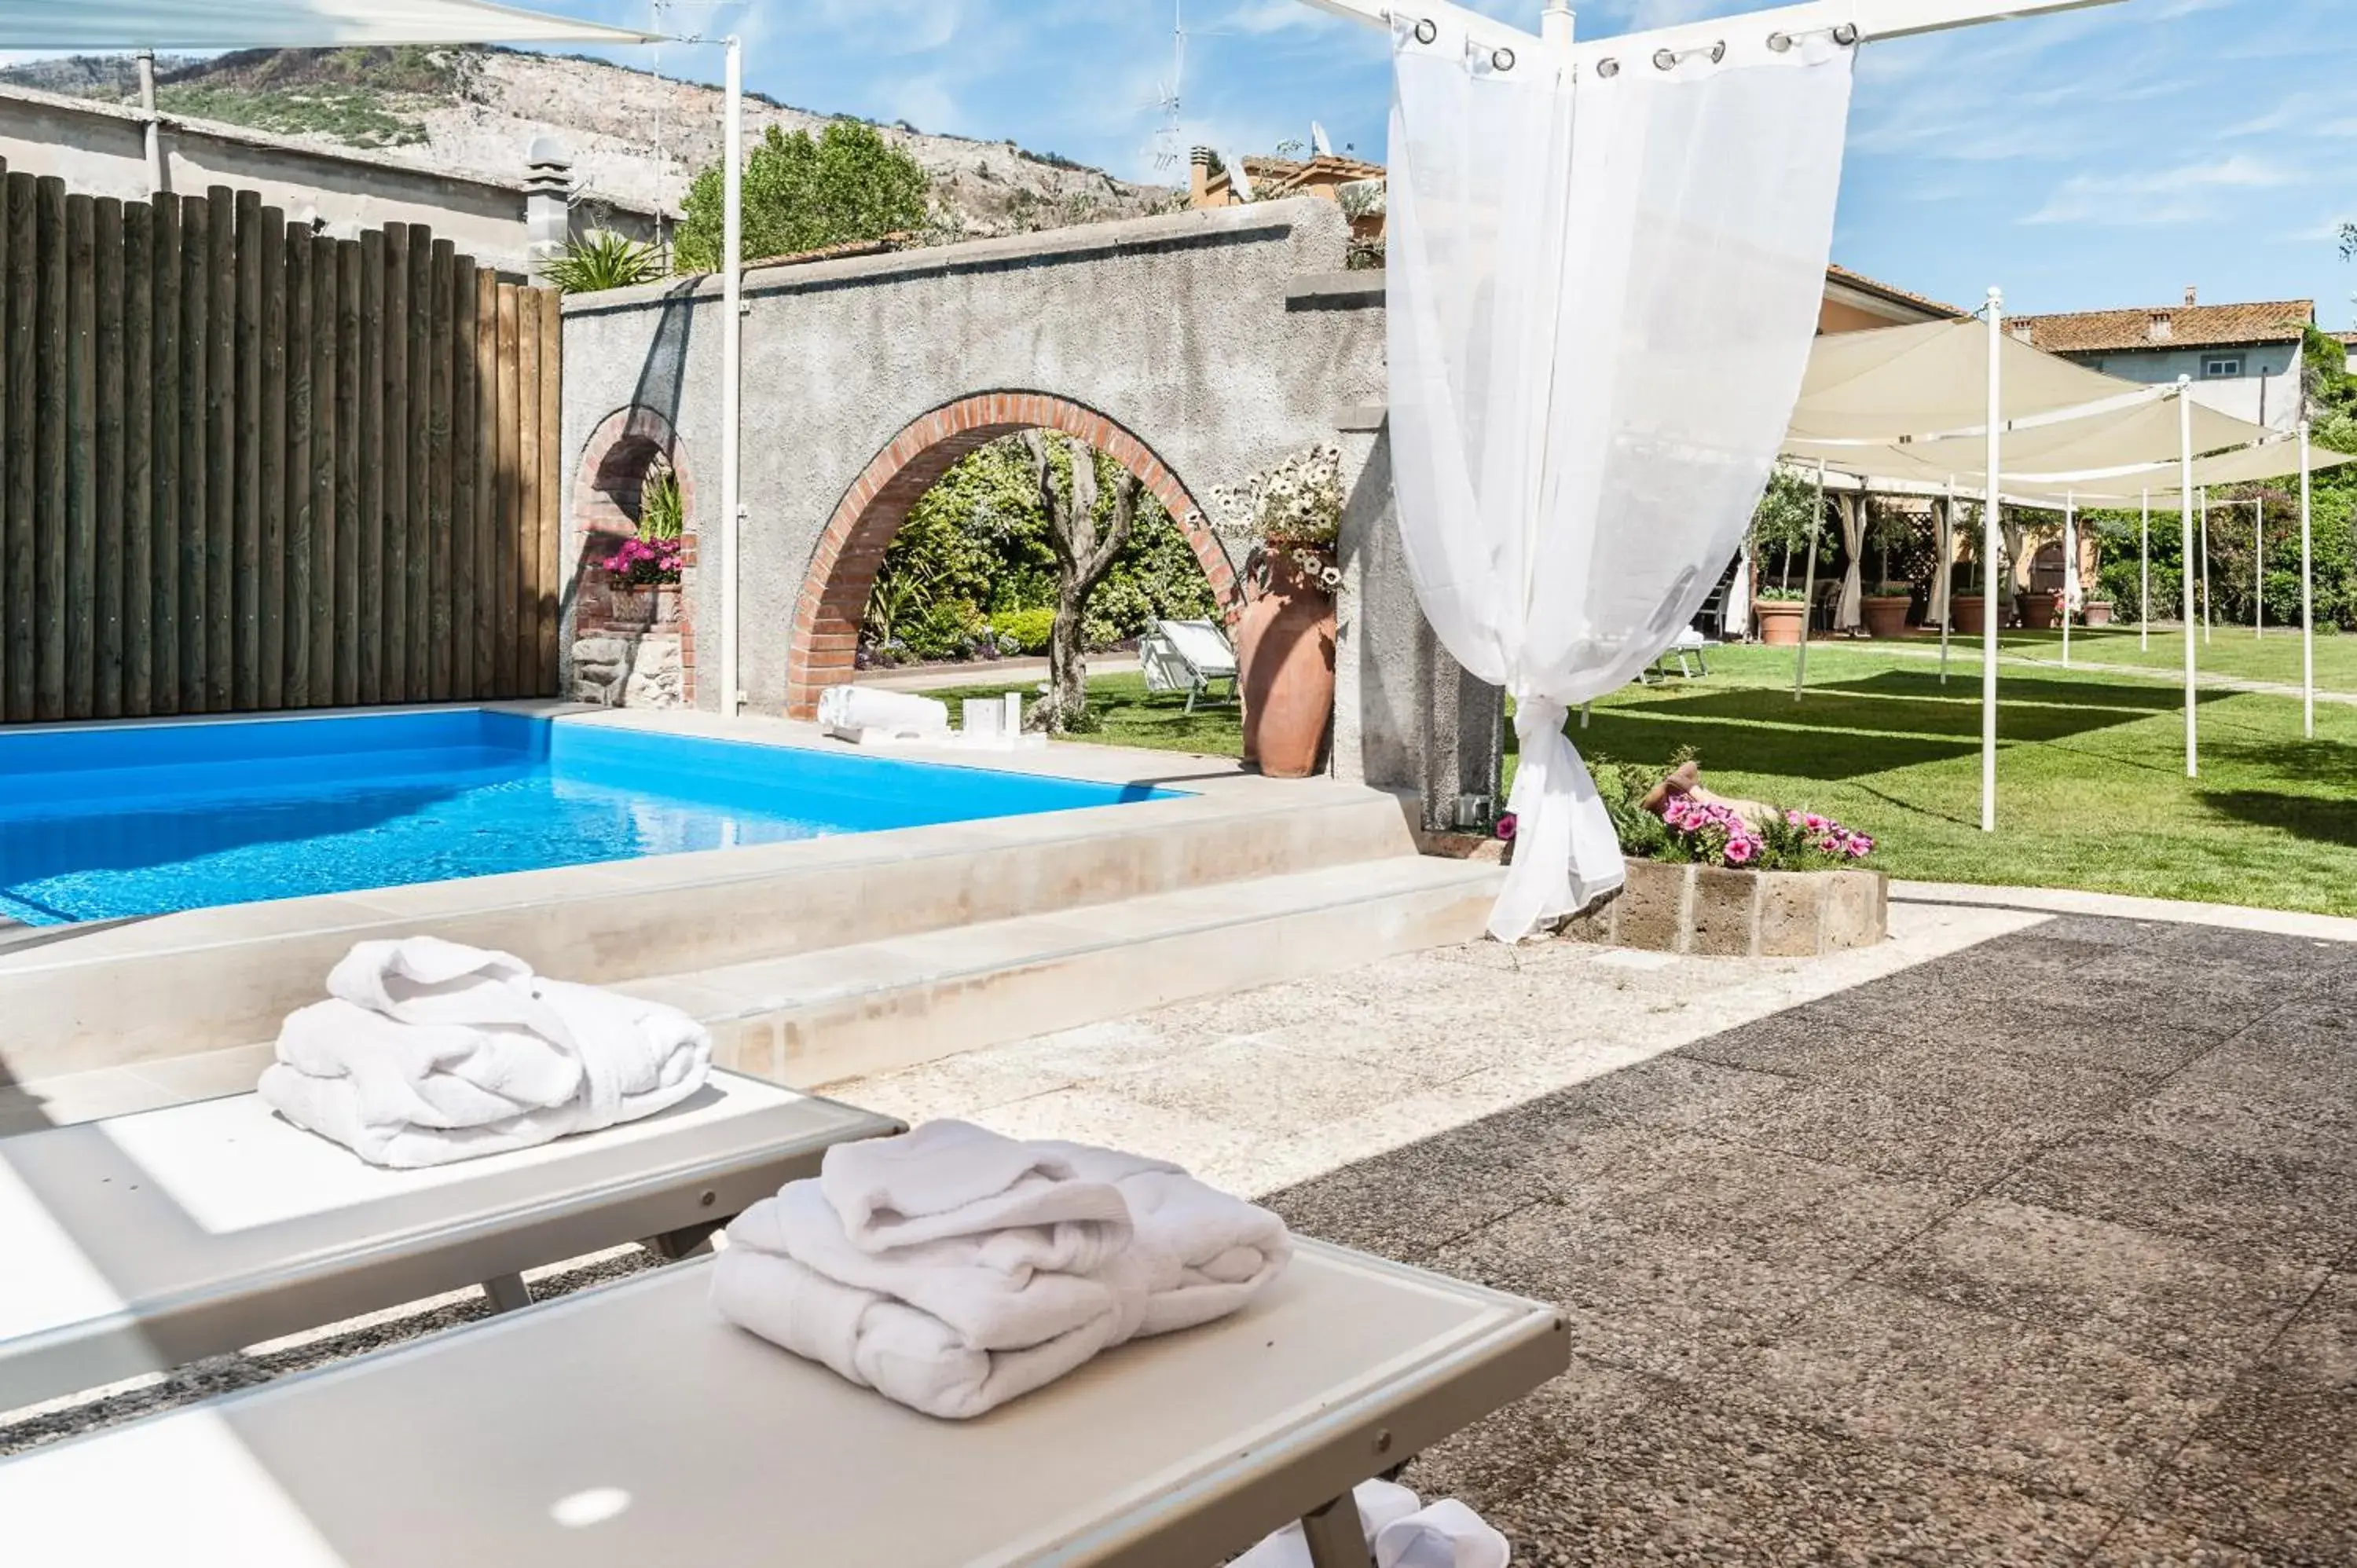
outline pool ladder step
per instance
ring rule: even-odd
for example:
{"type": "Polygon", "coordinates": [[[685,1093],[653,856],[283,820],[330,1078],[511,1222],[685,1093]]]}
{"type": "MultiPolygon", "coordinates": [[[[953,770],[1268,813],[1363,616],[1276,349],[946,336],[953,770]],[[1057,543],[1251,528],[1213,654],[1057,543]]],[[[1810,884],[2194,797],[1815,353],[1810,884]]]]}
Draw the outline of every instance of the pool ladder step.
{"type": "Polygon", "coordinates": [[[1480,936],[1503,873],[1497,865],[1405,855],[1151,895],[1103,905],[915,934],[628,983],[630,992],[685,1008],[712,1026],[720,1064],[797,1087],[813,1088],[928,1062],[984,1047],[1110,1019],[1187,1000],[1354,966],[1385,956],[1469,940],[1480,936]]]}

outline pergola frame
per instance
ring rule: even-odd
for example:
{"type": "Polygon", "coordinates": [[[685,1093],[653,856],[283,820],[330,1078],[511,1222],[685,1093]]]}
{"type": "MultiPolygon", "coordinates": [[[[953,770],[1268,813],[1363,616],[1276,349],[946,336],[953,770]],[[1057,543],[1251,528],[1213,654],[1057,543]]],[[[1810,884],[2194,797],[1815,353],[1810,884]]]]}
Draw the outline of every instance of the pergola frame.
{"type": "MultiPolygon", "coordinates": [[[[2119,0],[1813,0],[1807,3],[1611,37],[1577,46],[1576,56],[1584,59],[1685,48],[1711,43],[1736,27],[1765,27],[1769,32],[1794,35],[1855,28],[1854,42],[1884,40],[1960,28],[1985,23],[2115,4],[2119,0]]],[[[1440,0],[1301,0],[1331,15],[1379,27],[1389,27],[1394,13],[1418,16],[1445,14],[1464,24],[1469,38],[1499,47],[1574,46],[1574,10],[1568,0],[1544,0],[1541,34],[1535,35],[1440,0]]]]}

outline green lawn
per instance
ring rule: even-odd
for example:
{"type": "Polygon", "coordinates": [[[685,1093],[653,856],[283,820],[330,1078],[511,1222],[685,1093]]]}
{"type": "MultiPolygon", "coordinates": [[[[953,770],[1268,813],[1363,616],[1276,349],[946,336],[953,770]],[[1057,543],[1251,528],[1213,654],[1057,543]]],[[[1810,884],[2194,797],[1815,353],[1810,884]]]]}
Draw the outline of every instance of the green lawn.
{"type": "MultiPolygon", "coordinates": [[[[1088,682],[1091,703],[1104,720],[1102,731],[1075,738],[1095,744],[1237,757],[1242,755],[1240,708],[1232,699],[1200,700],[1192,715],[1187,713],[1184,694],[1148,693],[1142,674],[1134,671],[1093,676],[1088,682]]],[[[921,694],[949,702],[955,721],[959,701],[965,697],[996,697],[1018,686],[1028,694],[1038,683],[1035,678],[1022,681],[925,692],[921,694]]]]}
{"type": "Polygon", "coordinates": [[[1723,792],[1818,810],[1878,838],[1881,866],[1900,877],[2075,888],[2357,915],[2357,708],[2319,705],[2316,742],[2302,739],[2298,702],[2271,695],[2206,693],[2201,703],[2203,777],[2183,778],[2179,695],[2163,683],[2015,666],[2002,673],[1997,834],[1980,833],[1978,666],[1963,658],[1946,687],[1921,659],[1824,644],[1811,649],[1809,695],[1794,703],[1790,651],[1739,647],[1713,652],[1710,678],[1629,689],[1596,704],[1589,728],[1572,732],[1585,753],[1657,763],[1684,745],[1699,750],[1707,783],[1723,792]]]}
{"type": "MultiPolygon", "coordinates": [[[[2263,639],[2249,626],[2214,626],[2206,644],[2196,631],[2196,665],[2201,672],[2298,685],[2301,679],[2302,641],[2297,627],[2268,628],[2263,639]]],[[[2124,628],[2074,629],[2072,639],[2072,661],[2147,667],[2174,672],[2182,671],[2183,636],[2174,628],[2153,630],[2148,650],[2142,647],[2133,626],[2124,628]]],[[[2315,639],[2318,689],[2357,693],[2357,636],[2322,634],[2315,639]]],[[[2061,632],[2011,630],[2000,635],[2003,653],[2052,660],[2061,658],[2061,632]]]]}

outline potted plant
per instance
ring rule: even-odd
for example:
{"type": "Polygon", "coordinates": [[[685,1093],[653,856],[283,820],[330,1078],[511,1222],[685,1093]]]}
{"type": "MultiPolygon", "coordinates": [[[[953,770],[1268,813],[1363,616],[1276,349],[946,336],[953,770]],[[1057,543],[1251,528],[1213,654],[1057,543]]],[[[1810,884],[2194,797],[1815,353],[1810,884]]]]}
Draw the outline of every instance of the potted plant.
{"type": "Polygon", "coordinates": [[[2030,630],[2049,630],[2059,625],[2061,594],[2057,589],[2023,586],[2016,590],[2021,627],[2030,630]]]}
{"type": "Polygon", "coordinates": [[[1247,604],[1235,629],[1245,761],[1273,778],[1307,778],[1318,770],[1332,718],[1337,617],[1334,598],[1341,582],[1335,552],[1344,504],[1340,448],[1322,445],[1295,456],[1235,487],[1215,488],[1212,495],[1235,528],[1254,539],[1246,571],[1247,604]]]}
{"type": "Polygon", "coordinates": [[[1753,608],[1763,645],[1796,648],[1803,640],[1807,607],[1801,589],[1770,585],[1758,590],[1753,608]]]}
{"type": "Polygon", "coordinates": [[[1878,584],[1862,598],[1863,616],[1869,636],[1876,639],[1892,639],[1904,637],[1912,603],[1913,584],[1886,581],[1878,584]]]}
{"type": "Polygon", "coordinates": [[[619,625],[649,627],[675,624],[680,618],[680,589],[683,562],[683,506],[678,478],[666,463],[657,459],[642,480],[637,535],[625,539],[604,562],[611,615],[619,625]]]}
{"type": "Polygon", "coordinates": [[[2089,628],[2104,627],[2113,624],[2115,614],[2114,602],[2108,598],[2093,598],[2086,601],[2083,607],[2083,624],[2089,628]]]}
{"type": "Polygon", "coordinates": [[[1893,579],[1889,555],[1893,542],[1904,546],[1913,539],[1918,517],[1880,498],[1870,499],[1865,542],[1878,551],[1881,571],[1878,581],[1862,595],[1861,608],[1867,634],[1874,639],[1902,638],[1912,605],[1913,583],[1893,579]]]}

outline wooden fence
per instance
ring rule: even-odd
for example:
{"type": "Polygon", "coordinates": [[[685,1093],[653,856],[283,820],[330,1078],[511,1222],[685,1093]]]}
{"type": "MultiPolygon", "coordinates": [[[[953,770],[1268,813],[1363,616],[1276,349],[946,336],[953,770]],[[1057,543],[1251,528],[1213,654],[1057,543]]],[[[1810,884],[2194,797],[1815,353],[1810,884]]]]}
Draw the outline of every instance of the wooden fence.
{"type": "Polygon", "coordinates": [[[350,241],[313,234],[246,190],[129,202],[68,193],[59,179],[8,172],[0,248],[0,720],[15,722],[268,710],[552,694],[556,682],[560,334],[556,295],[500,281],[422,227],[392,223],[350,241]]]}

